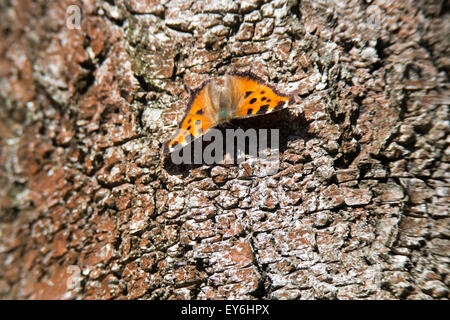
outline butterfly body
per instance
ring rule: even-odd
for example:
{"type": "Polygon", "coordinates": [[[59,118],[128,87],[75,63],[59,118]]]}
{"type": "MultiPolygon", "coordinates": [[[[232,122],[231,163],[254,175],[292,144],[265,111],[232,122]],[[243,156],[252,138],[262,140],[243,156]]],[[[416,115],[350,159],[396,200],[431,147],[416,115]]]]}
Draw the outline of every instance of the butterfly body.
{"type": "Polygon", "coordinates": [[[186,145],[196,138],[201,136],[210,128],[233,119],[246,118],[264,114],[280,110],[285,108],[293,102],[293,97],[279,93],[275,88],[267,84],[262,80],[256,76],[250,73],[242,73],[234,72],[226,75],[224,79],[207,81],[198,89],[193,92],[185,115],[181,121],[178,129],[170,141],[165,144],[164,153],[169,153],[175,150],[175,148],[186,145]]]}

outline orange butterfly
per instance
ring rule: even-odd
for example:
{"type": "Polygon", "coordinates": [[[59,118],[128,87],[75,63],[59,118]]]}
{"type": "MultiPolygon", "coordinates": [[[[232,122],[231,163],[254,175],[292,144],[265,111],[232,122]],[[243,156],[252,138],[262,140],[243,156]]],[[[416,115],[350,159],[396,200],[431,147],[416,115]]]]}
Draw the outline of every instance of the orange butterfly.
{"type": "Polygon", "coordinates": [[[251,117],[269,113],[281,110],[292,104],[294,100],[292,95],[284,95],[255,75],[250,73],[231,72],[224,77],[223,86],[219,86],[215,80],[210,80],[205,82],[197,89],[193,91],[185,115],[181,121],[178,129],[170,140],[165,144],[164,149],[165,154],[173,152],[177,148],[183,147],[195,139],[201,136],[210,128],[222,123],[235,119],[251,117]]]}

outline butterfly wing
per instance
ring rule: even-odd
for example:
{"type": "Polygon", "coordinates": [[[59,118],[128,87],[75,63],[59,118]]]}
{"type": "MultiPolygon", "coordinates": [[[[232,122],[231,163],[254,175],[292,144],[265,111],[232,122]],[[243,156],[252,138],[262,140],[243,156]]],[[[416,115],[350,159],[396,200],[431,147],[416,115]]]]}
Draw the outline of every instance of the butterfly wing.
{"type": "Polygon", "coordinates": [[[282,94],[272,87],[264,83],[264,81],[253,75],[241,74],[235,74],[230,75],[230,79],[233,89],[233,94],[239,96],[239,99],[234,99],[239,102],[236,107],[235,116],[237,118],[242,118],[260,115],[283,109],[293,102],[291,96],[282,94]]]}
{"type": "Polygon", "coordinates": [[[205,109],[205,106],[208,102],[207,90],[202,90],[204,86],[192,94],[191,99],[188,105],[186,113],[173,137],[167,142],[164,148],[164,153],[171,153],[177,148],[182,148],[196,138],[204,134],[208,128],[209,128],[214,124],[213,120],[208,117],[208,114],[205,109]]]}
{"type": "MultiPolygon", "coordinates": [[[[283,109],[293,102],[292,97],[280,93],[274,88],[266,84],[263,80],[252,74],[236,73],[229,74],[226,85],[226,95],[222,100],[230,99],[230,104],[234,106],[233,118],[244,118],[264,114],[283,109]]],[[[164,148],[164,153],[171,153],[177,148],[181,148],[202,135],[211,127],[220,122],[217,118],[219,109],[215,108],[216,104],[214,97],[218,95],[213,93],[215,87],[206,82],[203,86],[194,92],[191,97],[186,113],[173,137],[166,144],[164,148]]]]}

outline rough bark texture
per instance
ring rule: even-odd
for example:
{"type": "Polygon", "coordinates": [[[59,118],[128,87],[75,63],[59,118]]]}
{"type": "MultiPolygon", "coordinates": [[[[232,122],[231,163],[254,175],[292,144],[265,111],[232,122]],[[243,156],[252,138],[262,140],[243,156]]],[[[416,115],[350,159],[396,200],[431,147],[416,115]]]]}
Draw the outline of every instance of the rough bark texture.
{"type": "Polygon", "coordinates": [[[450,245],[449,214],[449,58],[450,20],[446,1],[360,1],[220,0],[136,0],[94,1],[2,0],[0,6],[0,298],[151,299],[298,299],[433,299],[448,298],[450,245]],[[280,172],[273,176],[255,177],[252,165],[204,166],[173,173],[162,164],[160,149],[184,113],[188,90],[213,76],[222,75],[233,67],[244,72],[249,69],[287,92],[297,92],[299,98],[293,109],[270,117],[269,126],[282,129],[280,172]],[[66,8],[73,3],[82,9],[81,29],[70,30],[66,25],[66,8]]]}

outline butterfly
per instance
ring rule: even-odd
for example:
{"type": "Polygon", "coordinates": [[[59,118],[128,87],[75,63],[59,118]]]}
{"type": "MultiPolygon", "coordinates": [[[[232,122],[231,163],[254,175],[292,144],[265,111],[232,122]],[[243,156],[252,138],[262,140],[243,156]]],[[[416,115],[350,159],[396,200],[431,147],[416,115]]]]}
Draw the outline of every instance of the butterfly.
{"type": "Polygon", "coordinates": [[[281,93],[274,87],[252,73],[243,73],[235,71],[226,74],[222,86],[215,80],[209,80],[205,82],[197,89],[193,90],[184,116],[181,121],[177,130],[171,139],[165,144],[164,149],[165,154],[171,153],[178,148],[181,148],[188,144],[195,139],[203,135],[210,128],[229,121],[233,119],[239,119],[257,116],[281,110],[292,104],[294,100],[292,95],[286,95],[281,93]]]}

